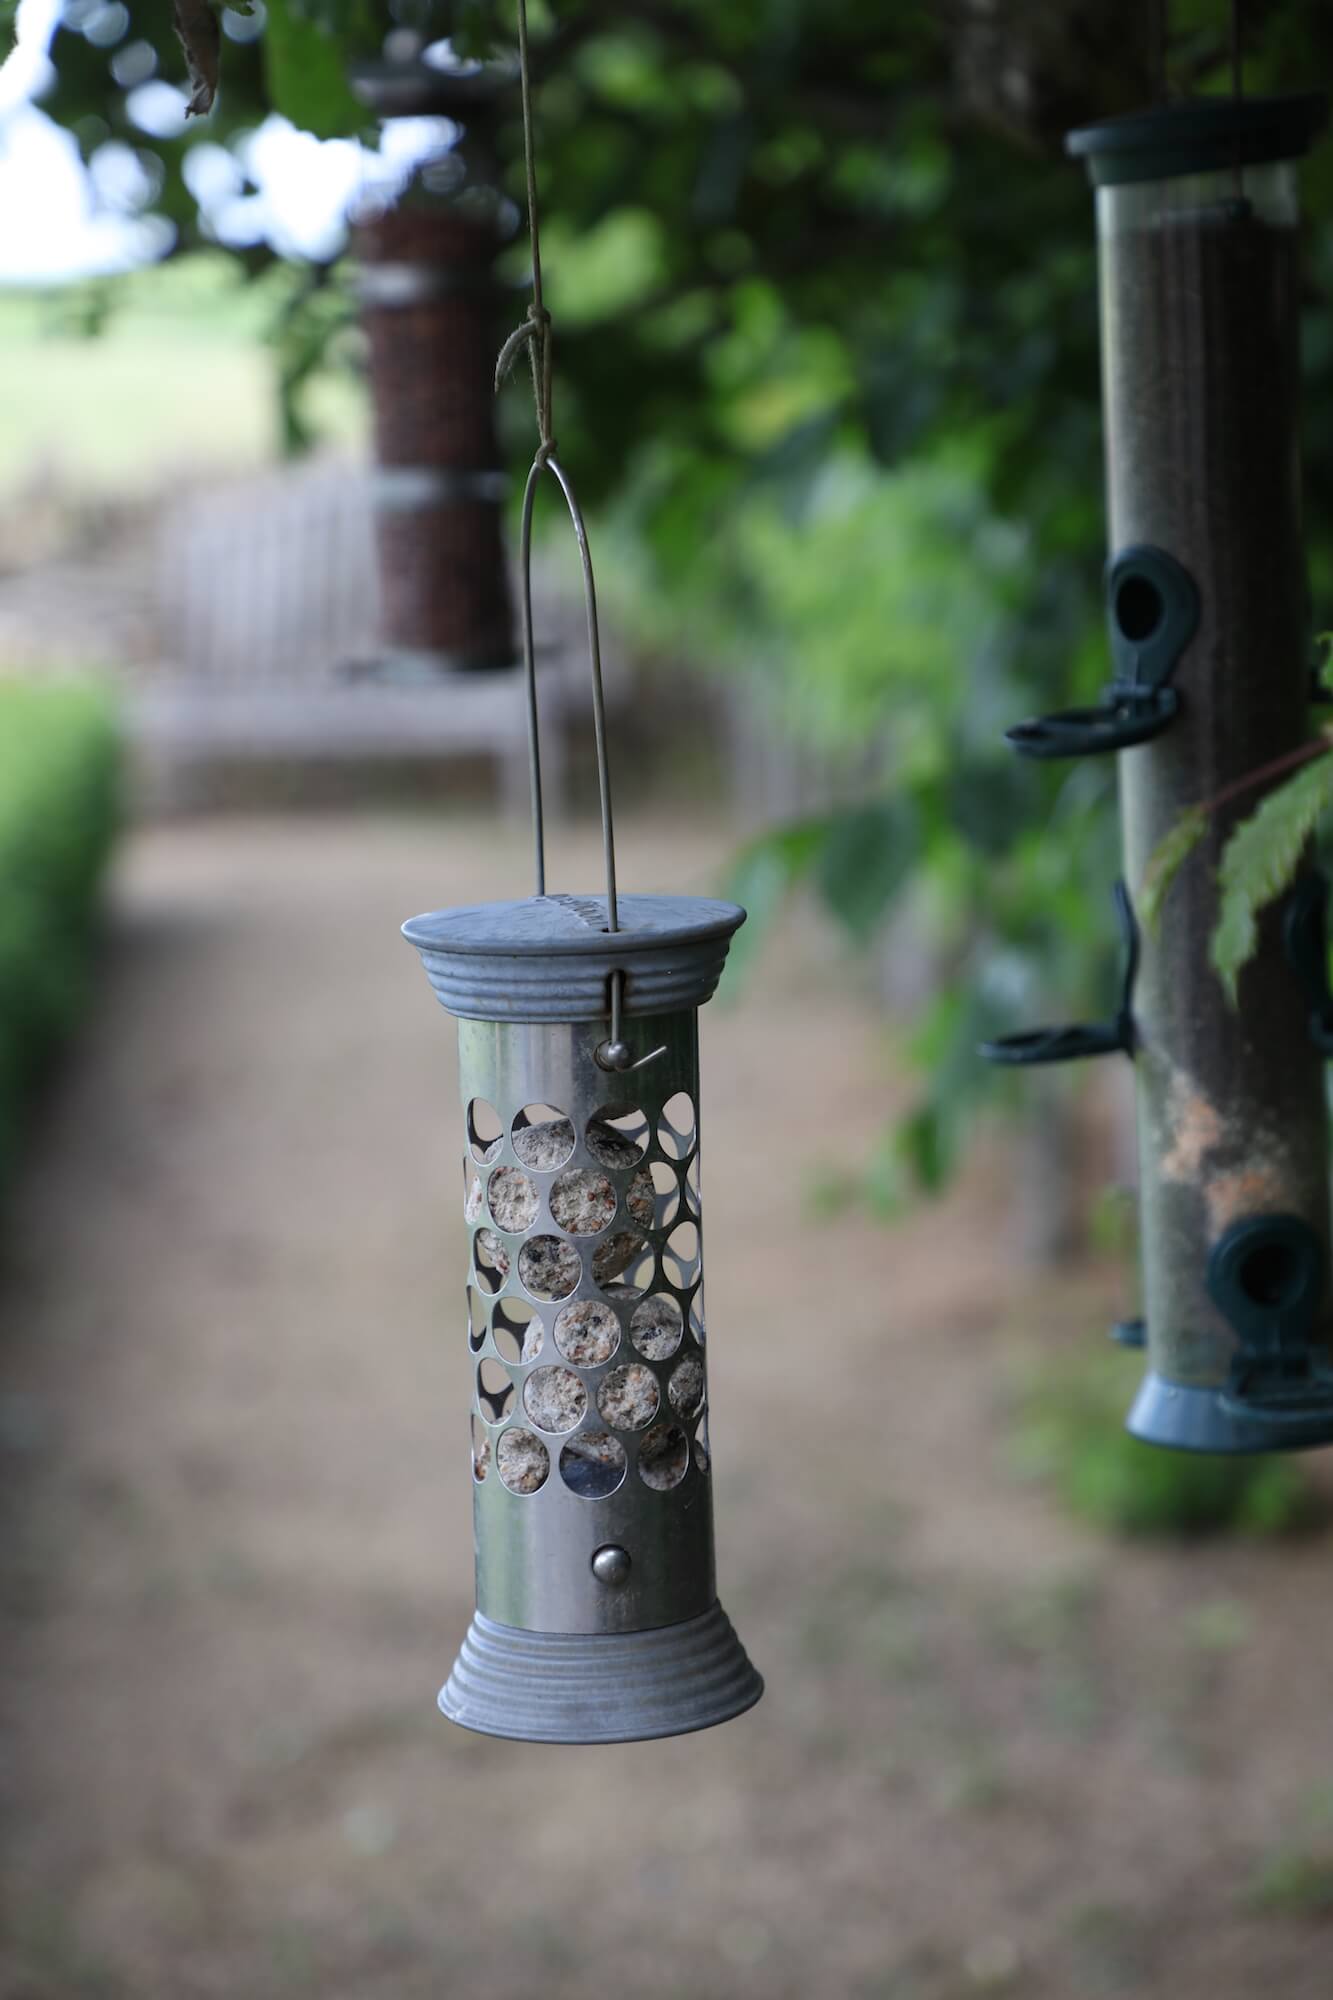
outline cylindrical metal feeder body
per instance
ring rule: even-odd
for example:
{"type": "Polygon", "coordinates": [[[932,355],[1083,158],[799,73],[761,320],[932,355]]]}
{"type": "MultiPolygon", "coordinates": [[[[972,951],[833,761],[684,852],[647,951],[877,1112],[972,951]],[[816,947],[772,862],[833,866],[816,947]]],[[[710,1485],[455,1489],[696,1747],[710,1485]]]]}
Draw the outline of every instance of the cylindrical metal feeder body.
{"type": "Polygon", "coordinates": [[[1236,824],[1261,802],[1266,784],[1228,791],[1308,738],[1310,632],[1301,538],[1298,401],[1299,240],[1295,156],[1304,151],[1321,115],[1311,100],[1178,105],[1074,135],[1071,148],[1088,156],[1097,192],[1110,548],[1108,613],[1114,648],[1143,645],[1168,613],[1152,570],[1162,551],[1193,580],[1197,617],[1171,678],[1180,706],[1169,727],[1119,758],[1126,877],[1136,892],[1151,858],[1188,810],[1227,796],[1169,890],[1160,924],[1145,932],[1134,1006],[1140,1143],[1143,1288],[1150,1372],[1129,1427],[1152,1442],[1212,1450],[1265,1450],[1333,1440],[1333,1402],[1314,1380],[1327,1366],[1330,1329],[1328,1135],[1322,1062],[1309,1033],[1309,1001],[1285,940],[1286,903],[1269,910],[1234,1006],[1210,963],[1221,853],[1236,824]]]}
{"type": "Polygon", "coordinates": [[[512,230],[512,213],[501,197],[470,183],[472,151],[488,156],[486,127],[493,115],[490,94],[504,83],[499,77],[487,87],[409,66],[368,71],[359,81],[360,94],[387,116],[443,114],[466,121],[463,147],[424,165],[393,208],[362,217],[353,232],[362,318],[368,342],[377,467],[373,486],[381,597],[382,670],[402,678],[511,666],[517,657],[501,508],[507,492],[495,435],[493,377],[500,332],[495,258],[512,230]]]}
{"type": "Polygon", "coordinates": [[[730,905],[663,898],[621,898],[622,931],[608,935],[601,899],[556,896],[418,918],[407,926],[444,1006],[460,1017],[464,1206],[471,1246],[465,1322],[473,1382],[471,1419],[478,1615],[440,1701],[446,1715],[489,1733],[548,1740],[608,1741],[677,1733],[729,1718],[756,1701],[762,1686],[716,1601],[703,1280],[697,1008],[713,990],[740,912],[730,905]],[[635,1067],[606,1067],[611,979],[624,980],[624,1029],[635,1067]]]}

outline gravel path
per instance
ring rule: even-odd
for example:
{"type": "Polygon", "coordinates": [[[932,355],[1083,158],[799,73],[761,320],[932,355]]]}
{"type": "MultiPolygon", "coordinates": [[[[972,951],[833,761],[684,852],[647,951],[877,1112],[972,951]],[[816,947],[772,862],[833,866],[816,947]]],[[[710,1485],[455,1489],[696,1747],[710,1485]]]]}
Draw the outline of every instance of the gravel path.
{"type": "MultiPolygon", "coordinates": [[[[441,1996],[957,2000],[974,1992],[1238,2000],[1271,1983],[1292,2000],[1328,1994],[1327,1937],[1309,1911],[1266,1906],[1254,1886],[1293,1843],[1317,1866],[1333,1814],[1333,1737],[1326,1719],[1327,1535],[1285,1551],[1116,1551],[1079,1530],[1004,1470],[999,1389],[1014,1344],[1091,1338],[1115,1291],[1103,1273],[1034,1294],[1005,1249],[1004,1159],[981,1159],[951,1201],[892,1233],[855,1214],[822,1219],[807,1199],[815,1170],[861,1158],[894,1095],[879,1028],[853,974],[821,968],[801,936],[764,962],[743,1009],[710,1008],[704,1035],[704,1179],[722,1595],[771,1687],[753,1716],[699,1739],[597,1752],[522,1748],[470,1737],[437,1719],[432,1702],[471,1607],[454,1039],[395,925],[423,907],[522,888],[525,844],[481,847],[471,823],[342,817],[167,826],[128,844],[92,1018],[46,1110],[9,1219],[0,1282],[0,1399],[4,2000],[441,2000],[441,1996]]],[[[708,888],[724,835],[630,824],[621,873],[635,888],[708,888]]],[[[580,832],[558,847],[559,880],[595,880],[595,842],[580,832]]]]}

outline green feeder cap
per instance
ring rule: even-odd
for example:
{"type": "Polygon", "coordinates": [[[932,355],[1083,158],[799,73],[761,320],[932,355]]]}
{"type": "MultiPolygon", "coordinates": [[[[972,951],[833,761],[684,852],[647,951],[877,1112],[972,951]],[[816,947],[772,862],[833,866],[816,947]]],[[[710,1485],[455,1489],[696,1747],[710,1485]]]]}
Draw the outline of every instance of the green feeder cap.
{"type": "Polygon", "coordinates": [[[1326,122],[1329,101],[1322,93],[1260,98],[1195,98],[1104,121],[1067,134],[1066,151],[1086,160],[1094,187],[1158,180],[1298,158],[1307,152],[1326,122]]]}

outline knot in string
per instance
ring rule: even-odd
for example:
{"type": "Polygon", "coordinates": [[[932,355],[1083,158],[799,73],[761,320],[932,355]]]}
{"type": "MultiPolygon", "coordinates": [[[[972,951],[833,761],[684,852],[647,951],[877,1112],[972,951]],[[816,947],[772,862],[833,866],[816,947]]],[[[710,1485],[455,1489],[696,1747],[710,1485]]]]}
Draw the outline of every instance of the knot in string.
{"type": "Polygon", "coordinates": [[[547,464],[554,452],[551,412],[552,398],[552,325],[550,313],[544,306],[540,250],[540,226],[532,108],[526,0],[518,0],[517,12],[528,219],[531,256],[532,295],[524,323],[508,337],[498,356],[496,375],[497,390],[508,373],[521,346],[528,345],[540,446],[537,464],[547,464]]]}
{"type": "Polygon", "coordinates": [[[540,442],[539,450],[540,462],[545,463],[553,453],[555,444],[551,426],[552,382],[552,316],[535,295],[528,305],[525,321],[509,335],[498,354],[495,375],[495,387],[498,391],[511,370],[521,349],[528,346],[532,372],[534,399],[540,442]]]}

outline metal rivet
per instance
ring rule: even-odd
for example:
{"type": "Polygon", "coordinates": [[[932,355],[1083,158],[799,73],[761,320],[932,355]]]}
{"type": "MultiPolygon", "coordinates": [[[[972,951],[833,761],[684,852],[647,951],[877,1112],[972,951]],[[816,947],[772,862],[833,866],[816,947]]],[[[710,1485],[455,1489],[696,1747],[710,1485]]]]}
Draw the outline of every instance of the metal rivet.
{"type": "Polygon", "coordinates": [[[609,1543],[596,1551],[592,1559],[592,1571],[599,1581],[607,1586],[619,1586],[627,1580],[631,1567],[631,1559],[625,1548],[609,1543]]]}
{"type": "Polygon", "coordinates": [[[596,1059],[601,1067],[613,1071],[623,1071],[629,1068],[633,1059],[630,1047],[622,1040],[604,1042],[596,1051],[596,1059]]]}

